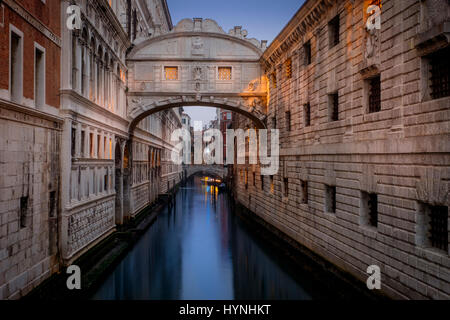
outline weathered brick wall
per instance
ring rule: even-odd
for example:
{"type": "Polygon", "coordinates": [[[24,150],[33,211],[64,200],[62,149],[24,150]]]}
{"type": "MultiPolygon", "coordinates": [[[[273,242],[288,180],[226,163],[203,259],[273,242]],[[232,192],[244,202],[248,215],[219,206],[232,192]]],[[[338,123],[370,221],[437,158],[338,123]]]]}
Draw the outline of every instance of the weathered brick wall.
{"type": "MultiPolygon", "coordinates": [[[[268,127],[272,128],[274,116],[280,133],[281,155],[279,172],[274,177],[274,193],[271,192],[270,177],[265,177],[263,192],[259,168],[255,168],[255,187],[253,181],[252,167],[240,166],[236,168],[236,196],[239,201],[268,222],[302,244],[365,282],[368,277],[366,270],[369,265],[380,265],[382,273],[382,291],[393,297],[450,299],[450,264],[449,253],[423,245],[419,230],[422,222],[421,204],[448,207],[448,196],[450,172],[449,112],[450,98],[431,99],[426,97],[428,75],[424,71],[424,60],[416,44],[416,37],[420,31],[421,1],[382,1],[382,24],[379,33],[379,44],[373,57],[366,58],[365,10],[369,1],[339,1],[324,12],[316,23],[312,24],[299,39],[282,48],[274,61],[265,65],[268,76],[275,71],[277,75],[277,87],[271,86],[269,104],[268,127]],[[366,80],[373,64],[381,76],[381,111],[368,114],[366,80]],[[366,226],[363,222],[362,192],[378,194],[378,223],[377,228],[366,226]],[[328,22],[338,14],[340,18],[340,42],[330,49],[328,22]],[[339,94],[339,121],[329,121],[328,95],[335,92],[339,94]],[[336,186],[336,213],[327,213],[325,185],[336,186]],[[303,44],[311,40],[312,63],[305,66],[303,44]],[[311,104],[311,126],[305,127],[304,103],[311,104]],[[301,181],[308,181],[308,204],[303,204],[301,181]],[[292,58],[292,78],[286,78],[285,61],[292,58]],[[287,130],[286,111],[290,111],[291,131],[287,130]],[[247,190],[244,181],[244,169],[249,171],[247,190]],[[286,194],[284,178],[288,178],[288,190],[286,194]]],[[[234,126],[252,127],[248,120],[238,116],[234,126]]]]}
{"type": "Polygon", "coordinates": [[[18,298],[27,293],[52,274],[58,267],[57,250],[57,223],[58,211],[59,175],[60,123],[46,119],[39,115],[30,113],[26,110],[16,106],[8,106],[0,102],[0,299],[18,298]],[[21,211],[21,203],[27,207],[25,211],[21,211]]]}
{"type": "MultiPolygon", "coordinates": [[[[59,47],[42,33],[10,8],[5,2],[0,9],[0,14],[3,18],[3,24],[0,24],[0,75],[0,89],[9,90],[10,58],[9,60],[10,46],[10,23],[23,32],[24,37],[23,42],[23,94],[24,98],[34,100],[34,82],[35,42],[45,49],[46,65],[45,78],[46,104],[55,107],[60,107],[59,89],[60,87],[60,60],[61,48],[59,47]]],[[[41,1],[27,1],[23,0],[19,1],[27,11],[48,28],[53,33],[59,38],[61,34],[60,17],[60,1],[52,1],[44,5],[41,1]]]]}

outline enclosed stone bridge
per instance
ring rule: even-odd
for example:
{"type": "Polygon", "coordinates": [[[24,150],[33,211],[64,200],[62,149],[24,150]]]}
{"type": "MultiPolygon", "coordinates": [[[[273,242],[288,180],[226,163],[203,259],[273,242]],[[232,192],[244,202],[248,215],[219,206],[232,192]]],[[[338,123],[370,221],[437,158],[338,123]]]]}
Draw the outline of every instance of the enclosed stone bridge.
{"type": "Polygon", "coordinates": [[[188,179],[193,176],[196,175],[203,175],[222,179],[223,180],[225,179],[227,175],[228,169],[222,165],[186,165],[183,167],[184,171],[184,175],[186,179],[188,179]]]}
{"type": "Polygon", "coordinates": [[[213,19],[184,19],[169,33],[155,36],[136,45],[129,54],[127,59],[129,83],[128,104],[129,131],[131,136],[136,126],[141,120],[149,115],[169,108],[191,106],[202,106],[217,107],[242,114],[251,119],[257,128],[264,128],[267,100],[267,92],[266,79],[259,60],[266,47],[266,41],[260,42],[255,39],[247,39],[247,31],[238,26],[226,33],[213,19]]]}

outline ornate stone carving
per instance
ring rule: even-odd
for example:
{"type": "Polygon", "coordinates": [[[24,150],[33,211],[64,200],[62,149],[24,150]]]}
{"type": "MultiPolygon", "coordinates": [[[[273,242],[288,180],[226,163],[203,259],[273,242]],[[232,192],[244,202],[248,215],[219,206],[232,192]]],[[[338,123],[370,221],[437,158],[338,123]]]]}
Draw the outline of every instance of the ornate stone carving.
{"type": "Polygon", "coordinates": [[[195,66],[193,70],[193,76],[194,80],[201,80],[202,78],[202,68],[199,66],[195,66]]]}
{"type": "Polygon", "coordinates": [[[191,50],[192,55],[203,55],[204,53],[204,46],[203,41],[201,37],[194,37],[192,41],[192,52],[191,50]]]}

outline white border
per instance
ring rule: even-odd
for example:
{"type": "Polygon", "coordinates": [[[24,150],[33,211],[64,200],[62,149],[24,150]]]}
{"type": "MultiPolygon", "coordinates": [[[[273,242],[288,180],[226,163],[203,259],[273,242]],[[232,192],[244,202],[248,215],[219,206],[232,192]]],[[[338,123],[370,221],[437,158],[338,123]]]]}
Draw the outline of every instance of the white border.
{"type": "Polygon", "coordinates": [[[22,31],[10,23],[9,26],[9,83],[8,87],[9,95],[9,100],[12,101],[12,85],[11,87],[12,74],[11,70],[12,64],[11,66],[12,58],[11,54],[12,52],[12,34],[13,32],[18,35],[21,39],[20,45],[21,61],[22,65],[21,66],[21,85],[19,97],[19,101],[13,101],[19,104],[22,104],[23,100],[23,89],[24,85],[23,81],[24,79],[23,75],[24,71],[24,35],[22,31]]]}

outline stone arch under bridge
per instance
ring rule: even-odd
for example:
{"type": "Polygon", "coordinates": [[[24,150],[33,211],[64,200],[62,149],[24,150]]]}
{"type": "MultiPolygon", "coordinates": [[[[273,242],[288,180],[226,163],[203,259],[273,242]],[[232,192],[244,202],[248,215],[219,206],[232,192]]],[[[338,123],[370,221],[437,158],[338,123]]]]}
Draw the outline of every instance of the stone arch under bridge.
{"type": "Polygon", "coordinates": [[[127,115],[130,122],[130,137],[139,121],[149,115],[166,109],[183,106],[206,106],[217,107],[242,114],[254,121],[256,128],[264,128],[267,109],[267,82],[259,60],[267,43],[247,38],[247,31],[238,26],[226,33],[215,21],[208,19],[186,19],[179,22],[177,26],[169,33],[155,36],[139,43],[131,50],[127,58],[129,85],[127,115]]]}

